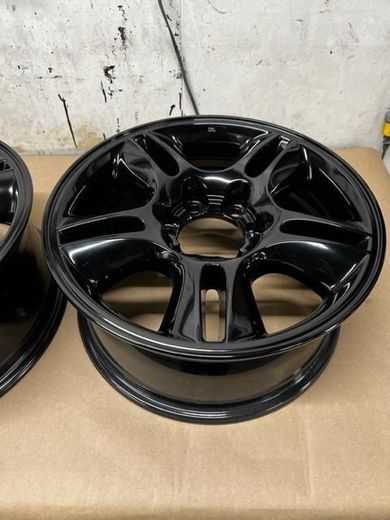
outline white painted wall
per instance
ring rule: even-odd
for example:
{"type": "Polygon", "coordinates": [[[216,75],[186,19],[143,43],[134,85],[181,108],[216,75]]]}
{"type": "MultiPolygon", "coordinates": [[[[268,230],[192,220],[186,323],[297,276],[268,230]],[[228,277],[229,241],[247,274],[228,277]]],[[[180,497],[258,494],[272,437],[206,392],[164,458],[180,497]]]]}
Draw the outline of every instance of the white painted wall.
{"type": "MultiPolygon", "coordinates": [[[[331,146],[362,145],[380,147],[382,119],[390,100],[390,0],[174,0],[164,0],[181,48],[200,113],[232,114],[264,119],[297,129],[331,146]]],[[[136,124],[173,115],[192,114],[169,37],[156,0],[3,0],[0,6],[0,138],[22,151],[54,152],[75,150],[60,95],[65,100],[78,149],[87,148],[102,138],[136,124]]]]}

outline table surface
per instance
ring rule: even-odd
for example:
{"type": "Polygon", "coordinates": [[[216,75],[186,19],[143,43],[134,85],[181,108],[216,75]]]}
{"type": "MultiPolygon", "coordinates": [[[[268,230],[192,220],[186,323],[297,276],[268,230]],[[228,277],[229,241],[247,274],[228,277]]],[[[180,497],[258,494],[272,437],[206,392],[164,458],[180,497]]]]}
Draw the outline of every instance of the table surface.
{"type": "MultiPolygon", "coordinates": [[[[0,400],[0,518],[30,519],[173,518],[269,519],[390,518],[390,382],[389,271],[387,262],[377,285],[367,300],[343,326],[338,346],[327,370],[305,394],[288,406],[260,419],[234,425],[210,426],[181,423],[152,414],[129,402],[106,383],[90,362],[79,338],[75,311],[69,304],[58,333],[45,354],[27,375],[0,400]]],[[[390,179],[377,153],[370,149],[348,149],[338,151],[367,181],[379,201],[386,220],[390,219],[390,179]]],[[[25,156],[35,187],[33,218],[39,223],[47,195],[75,156],[25,156]]]]}

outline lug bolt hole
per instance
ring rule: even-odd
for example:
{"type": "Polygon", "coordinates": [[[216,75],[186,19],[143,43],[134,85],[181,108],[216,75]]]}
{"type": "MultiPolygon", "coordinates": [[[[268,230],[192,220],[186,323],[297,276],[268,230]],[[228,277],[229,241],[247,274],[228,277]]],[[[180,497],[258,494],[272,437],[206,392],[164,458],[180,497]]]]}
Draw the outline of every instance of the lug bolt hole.
{"type": "Polygon", "coordinates": [[[228,214],[229,214],[231,218],[238,218],[242,216],[245,212],[245,208],[241,205],[239,204],[235,204],[228,209],[228,214]]]}
{"type": "Polygon", "coordinates": [[[191,215],[195,215],[200,213],[204,211],[205,210],[205,206],[201,201],[193,200],[188,200],[190,201],[186,201],[185,206],[188,211],[191,215]]]}

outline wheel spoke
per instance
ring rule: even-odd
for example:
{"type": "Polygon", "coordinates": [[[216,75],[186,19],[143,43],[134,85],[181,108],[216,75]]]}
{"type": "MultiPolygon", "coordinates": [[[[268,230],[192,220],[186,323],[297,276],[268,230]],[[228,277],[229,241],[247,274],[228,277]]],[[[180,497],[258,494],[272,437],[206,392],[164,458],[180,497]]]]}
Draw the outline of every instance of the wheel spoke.
{"type": "Polygon", "coordinates": [[[319,217],[311,217],[298,212],[284,211],[281,225],[262,240],[258,257],[271,265],[274,272],[281,272],[297,278],[324,297],[336,289],[342,280],[351,275],[358,269],[362,261],[369,251],[369,234],[361,229],[360,224],[339,222],[330,219],[319,217]]]}
{"type": "Polygon", "coordinates": [[[240,169],[245,170],[249,162],[262,150],[263,150],[277,139],[276,135],[272,133],[269,133],[265,135],[264,134],[256,136],[252,138],[244,145],[242,149],[241,156],[236,163],[236,166],[239,166],[240,169]]]}
{"type": "Polygon", "coordinates": [[[80,279],[92,293],[102,292],[132,273],[141,270],[155,270],[159,263],[165,261],[169,255],[169,250],[165,250],[154,243],[127,237],[115,237],[111,236],[80,241],[66,244],[61,247],[61,252],[66,256],[69,263],[80,279]]]}
{"type": "Polygon", "coordinates": [[[169,304],[161,324],[160,331],[175,337],[185,337],[190,338],[195,341],[202,341],[202,335],[201,294],[202,282],[201,278],[202,274],[203,263],[188,257],[183,257],[181,261],[177,266],[177,274],[169,304]]]}
{"type": "Polygon", "coordinates": [[[144,151],[133,141],[128,139],[122,143],[117,144],[108,151],[102,157],[92,160],[81,181],[81,189],[78,187],[68,204],[64,216],[65,220],[70,216],[82,216],[89,217],[93,215],[103,215],[107,213],[130,209],[145,205],[151,200],[157,191],[157,176],[153,165],[144,151]]]}
{"type": "Polygon", "coordinates": [[[161,225],[153,215],[151,203],[141,208],[121,211],[90,217],[68,217],[58,231],[59,240],[62,252],[66,255],[70,263],[92,288],[104,288],[121,279],[140,266],[143,267],[145,263],[155,262],[159,258],[171,252],[164,240],[161,233],[161,225]]]}
{"type": "Polygon", "coordinates": [[[309,215],[322,215],[332,217],[341,221],[359,221],[368,229],[372,230],[369,215],[366,211],[356,212],[357,204],[361,209],[365,207],[357,192],[353,190],[350,180],[336,168],[327,164],[316,154],[310,149],[301,144],[296,148],[291,150],[276,167],[272,173],[269,184],[269,195],[276,205],[293,210],[304,211],[309,215]]]}
{"type": "Polygon", "coordinates": [[[115,237],[119,236],[148,241],[165,246],[161,233],[161,225],[153,214],[151,203],[145,206],[129,210],[118,211],[89,217],[67,217],[64,221],[63,225],[57,229],[61,245],[76,241],[80,242],[99,236],[104,237],[108,236],[115,237]]]}
{"type": "Polygon", "coordinates": [[[189,162],[185,158],[179,151],[173,142],[167,137],[160,134],[155,131],[148,131],[134,138],[134,143],[140,148],[141,152],[148,161],[150,161],[154,168],[158,170],[159,174],[163,176],[174,176],[187,170],[190,166],[189,162]]]}
{"type": "Polygon", "coordinates": [[[253,207],[257,210],[262,211],[269,205],[274,206],[274,202],[270,195],[270,189],[272,189],[272,185],[273,179],[280,177],[280,172],[285,173],[293,168],[296,169],[295,161],[297,157],[301,152],[299,146],[292,143],[287,143],[283,148],[279,148],[275,156],[265,167],[262,171],[260,176],[256,179],[256,183],[253,185],[252,194],[253,207]]]}
{"type": "Polygon", "coordinates": [[[167,136],[158,133],[154,131],[149,131],[146,135],[151,139],[159,146],[177,162],[179,166],[181,171],[188,169],[190,167],[190,163],[188,161],[181,152],[173,140],[167,136]]]}
{"type": "Polygon", "coordinates": [[[89,217],[69,217],[65,219],[65,223],[58,229],[59,238],[61,244],[82,240],[86,240],[90,238],[101,236],[113,235],[143,231],[145,228],[143,220],[135,216],[129,215],[127,211],[120,211],[111,213],[89,217]]]}
{"type": "MultiPolygon", "coordinates": [[[[265,137],[262,136],[255,138],[248,144],[247,149],[242,157],[235,163],[235,168],[246,173],[249,177],[256,177],[261,176],[262,181],[262,185],[268,184],[269,179],[274,170],[284,157],[298,146],[283,139],[278,135],[271,133],[265,137]]],[[[256,180],[258,184],[259,179],[256,180]]]]}
{"type": "Polygon", "coordinates": [[[311,160],[305,147],[301,145],[291,145],[285,147],[284,153],[279,156],[273,166],[272,170],[270,171],[269,186],[269,194],[272,198],[278,196],[280,192],[289,187],[292,183],[297,187],[302,185],[306,182],[310,182],[313,174],[311,160]]]}
{"type": "Polygon", "coordinates": [[[266,331],[260,315],[258,309],[251,285],[251,281],[244,268],[240,258],[236,260],[220,264],[225,273],[226,284],[225,293],[225,341],[232,341],[251,336],[260,337],[265,335],[266,331]]]}
{"type": "Polygon", "coordinates": [[[12,219],[13,213],[15,208],[16,200],[17,195],[14,175],[12,169],[9,169],[4,171],[0,171],[0,223],[10,223],[12,219]]]}
{"type": "Polygon", "coordinates": [[[284,233],[316,238],[327,238],[333,241],[351,244],[358,244],[372,235],[363,223],[358,221],[345,221],[337,220],[332,218],[315,215],[310,215],[297,211],[288,210],[282,209],[280,215],[281,229],[284,233]]]}
{"type": "Polygon", "coordinates": [[[153,191],[153,186],[152,186],[154,179],[153,166],[151,159],[142,147],[133,140],[127,140],[116,149],[113,155],[112,175],[114,178],[125,177],[130,174],[134,179],[138,185],[146,191],[153,191]]]}

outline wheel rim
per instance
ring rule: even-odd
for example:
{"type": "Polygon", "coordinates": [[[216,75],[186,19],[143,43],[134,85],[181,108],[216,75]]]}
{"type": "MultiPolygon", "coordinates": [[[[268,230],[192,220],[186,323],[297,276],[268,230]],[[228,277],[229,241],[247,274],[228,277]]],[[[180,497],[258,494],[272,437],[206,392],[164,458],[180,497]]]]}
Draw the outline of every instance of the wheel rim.
{"type": "Polygon", "coordinates": [[[383,221],[374,197],[358,175],[336,155],[310,139],[286,129],[258,121],[221,117],[197,117],[165,120],[129,130],[94,148],[70,168],[52,194],[45,216],[45,247],[52,272],[67,295],[85,317],[124,342],[160,354],[198,360],[242,360],[283,353],[321,337],[336,327],[363,302],[378,277],[383,260],[385,239],[383,221]],[[103,292],[133,271],[155,270],[169,277],[173,284],[172,296],[158,332],[148,331],[125,320],[101,301],[103,292]],[[276,334],[267,333],[252,294],[251,283],[269,272],[286,274],[299,280],[320,295],[323,303],[309,318],[296,326],[276,334]],[[181,229],[196,218],[217,217],[235,224],[242,232],[245,241],[234,259],[183,254],[178,238],[181,229]],[[225,323],[223,339],[218,342],[205,341],[202,329],[201,290],[216,290],[223,294],[225,323]]]}
{"type": "Polygon", "coordinates": [[[63,312],[65,300],[49,275],[43,257],[39,234],[29,221],[32,202],[32,184],[27,168],[18,155],[4,143],[0,143],[0,221],[2,233],[0,240],[0,277],[1,281],[0,294],[0,334],[2,338],[2,347],[0,351],[0,395],[13,386],[32,366],[39,358],[54,334],[63,312]]]}
{"type": "Polygon", "coordinates": [[[25,166],[9,147],[4,143],[0,143],[0,223],[10,227],[0,243],[0,262],[3,262],[16,246],[27,223],[31,209],[32,203],[32,184],[27,170],[25,166]]]}

